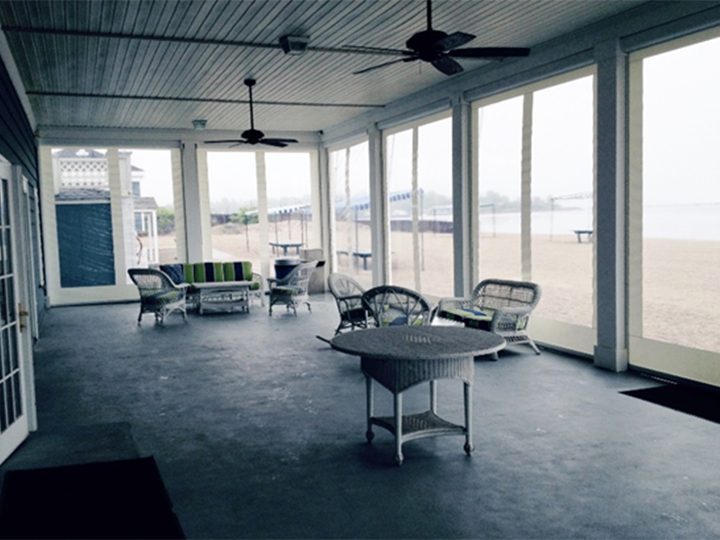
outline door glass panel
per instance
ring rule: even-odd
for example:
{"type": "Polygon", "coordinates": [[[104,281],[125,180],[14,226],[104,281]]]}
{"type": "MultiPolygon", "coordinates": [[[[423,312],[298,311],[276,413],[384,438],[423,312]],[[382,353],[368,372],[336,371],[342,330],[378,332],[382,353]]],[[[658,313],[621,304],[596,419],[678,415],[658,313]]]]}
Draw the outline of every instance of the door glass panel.
{"type": "Polygon", "coordinates": [[[267,188],[269,235],[272,258],[299,257],[301,249],[311,247],[312,221],[312,211],[310,157],[310,153],[277,153],[267,152],[265,156],[267,188]]]}
{"type": "Polygon", "coordinates": [[[521,279],[521,186],[523,101],[521,96],[479,108],[477,115],[480,242],[480,274],[481,279],[490,278],[521,279]]]}
{"type": "Polygon", "coordinates": [[[542,300],[536,310],[537,314],[553,320],[591,327],[593,322],[593,197],[594,159],[593,112],[593,88],[594,78],[590,76],[554,86],[535,92],[533,98],[532,141],[532,280],[542,285],[542,300]]]}
{"type": "Polygon", "coordinates": [[[452,125],[450,117],[390,135],[386,139],[386,166],[389,190],[391,282],[432,296],[452,296],[453,290],[452,190],[452,125]]]}
{"type": "Polygon", "coordinates": [[[239,260],[251,262],[255,270],[259,271],[261,261],[259,241],[258,199],[255,154],[250,152],[208,152],[208,180],[210,204],[213,260],[222,261],[239,260]]]}
{"type": "MultiPolygon", "coordinates": [[[[0,349],[2,369],[2,377],[0,381],[0,431],[7,431],[23,414],[19,364],[17,344],[17,332],[16,311],[14,291],[14,277],[11,264],[6,261],[0,267],[0,349]]],[[[11,240],[8,180],[2,178],[0,182],[0,241],[2,245],[0,249],[4,259],[9,258],[11,251],[11,240]]]]}
{"type": "Polygon", "coordinates": [[[417,233],[413,240],[419,244],[419,271],[421,279],[421,292],[425,295],[440,297],[453,296],[454,286],[454,265],[452,185],[452,118],[445,119],[420,126],[418,130],[418,210],[419,220],[417,233]]]}
{"type": "Polygon", "coordinates": [[[716,64],[720,54],[720,39],[717,38],[648,58],[643,61],[642,164],[643,175],[642,270],[642,337],[720,353],[720,334],[713,330],[720,325],[720,313],[716,306],[720,300],[720,282],[717,278],[717,267],[720,260],[720,139],[720,71],[707,67],[716,64]]]}
{"type": "Polygon", "coordinates": [[[128,218],[132,217],[134,240],[132,247],[132,266],[146,267],[153,264],[165,264],[177,262],[177,242],[174,211],[176,204],[174,197],[171,154],[171,150],[120,149],[120,165],[127,167],[121,176],[129,176],[132,196],[129,202],[133,204],[128,210],[128,218]]]}
{"type": "Polygon", "coordinates": [[[372,287],[371,242],[370,217],[368,142],[357,145],[330,153],[330,173],[334,188],[335,224],[335,246],[337,253],[337,271],[350,275],[366,288],[372,287]]]}

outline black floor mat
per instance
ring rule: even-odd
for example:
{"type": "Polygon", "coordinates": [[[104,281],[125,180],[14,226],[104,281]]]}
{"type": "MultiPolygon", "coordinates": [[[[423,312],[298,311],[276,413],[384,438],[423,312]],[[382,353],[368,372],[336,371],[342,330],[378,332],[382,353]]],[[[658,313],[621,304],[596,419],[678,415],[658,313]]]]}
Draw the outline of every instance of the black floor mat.
{"type": "Polygon", "coordinates": [[[702,418],[713,422],[720,423],[720,393],[674,384],[622,392],[620,393],[647,401],[702,418]]]}
{"type": "Polygon", "coordinates": [[[185,538],[183,534],[153,457],[144,458],[37,469],[6,471],[0,496],[0,538],[185,538]]]}

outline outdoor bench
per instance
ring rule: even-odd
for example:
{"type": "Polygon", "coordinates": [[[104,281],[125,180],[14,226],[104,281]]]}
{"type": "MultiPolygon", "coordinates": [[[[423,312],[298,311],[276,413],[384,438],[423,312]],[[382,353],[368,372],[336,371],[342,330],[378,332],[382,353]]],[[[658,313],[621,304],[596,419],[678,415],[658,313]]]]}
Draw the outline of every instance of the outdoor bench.
{"type": "Polygon", "coordinates": [[[248,312],[251,297],[259,298],[264,306],[263,279],[261,275],[253,272],[251,261],[228,261],[221,262],[176,263],[159,265],[159,269],[164,272],[177,284],[189,283],[187,303],[196,307],[201,314],[208,307],[223,307],[232,309],[238,307],[248,312]]]}

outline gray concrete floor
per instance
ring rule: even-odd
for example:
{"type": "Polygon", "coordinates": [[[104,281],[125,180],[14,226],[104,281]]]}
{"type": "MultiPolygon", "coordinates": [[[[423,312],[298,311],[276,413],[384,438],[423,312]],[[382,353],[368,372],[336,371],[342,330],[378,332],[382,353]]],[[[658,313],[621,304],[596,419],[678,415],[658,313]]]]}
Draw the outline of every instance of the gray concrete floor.
{"type": "MultiPolygon", "coordinates": [[[[190,315],[186,324],[174,314],[164,326],[156,326],[148,315],[140,327],[136,326],[137,304],[55,308],[47,313],[35,352],[39,428],[0,469],[4,470],[154,455],[186,536],[196,538],[720,538],[720,471],[717,448],[720,425],[622,395],[619,391],[651,386],[655,383],[632,373],[614,374],[594,368],[589,361],[550,352],[537,356],[525,345],[503,351],[498,362],[477,359],[474,392],[475,453],[469,458],[463,453],[463,437],[428,438],[405,443],[403,467],[394,465],[392,436],[380,429],[371,445],[364,441],[365,394],[358,359],[333,351],[315,335],[331,337],[338,317],[330,297],[314,296],[313,313],[300,311],[297,318],[279,311],[271,319],[259,305],[248,314],[190,315]]],[[[456,380],[440,382],[439,413],[452,420],[462,421],[462,384],[456,380]]],[[[422,409],[427,399],[425,387],[411,390],[406,397],[407,410],[422,409]]],[[[390,412],[390,396],[379,387],[377,408],[390,412]]]]}

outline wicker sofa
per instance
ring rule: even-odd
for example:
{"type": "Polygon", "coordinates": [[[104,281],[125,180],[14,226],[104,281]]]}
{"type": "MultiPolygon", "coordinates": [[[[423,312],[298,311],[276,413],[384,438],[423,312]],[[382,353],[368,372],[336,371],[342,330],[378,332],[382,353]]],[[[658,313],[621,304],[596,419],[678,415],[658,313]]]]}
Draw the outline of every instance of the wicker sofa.
{"type": "Polygon", "coordinates": [[[528,344],[539,355],[540,351],[527,332],[530,316],[541,298],[541,288],[537,283],[499,279],[486,279],[479,283],[468,298],[442,298],[437,305],[435,317],[463,323],[467,327],[490,331],[504,337],[509,344],[528,344]]]}
{"type": "Polygon", "coordinates": [[[218,283],[250,282],[249,291],[251,299],[259,299],[262,305],[264,305],[263,277],[258,273],[253,272],[251,261],[230,261],[224,262],[176,263],[159,265],[158,269],[164,272],[177,284],[188,283],[189,287],[187,293],[187,303],[197,308],[199,304],[198,299],[199,291],[195,284],[218,283]]]}

